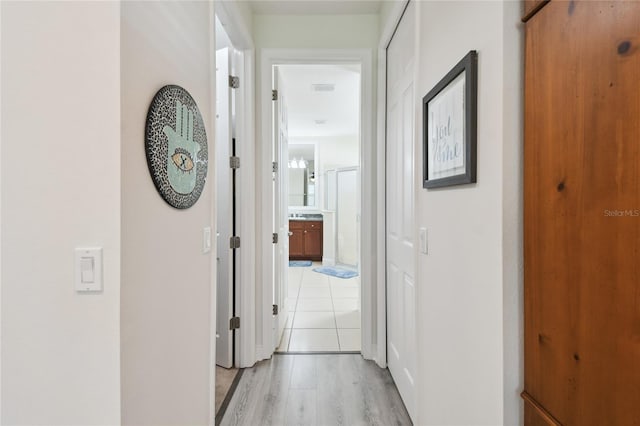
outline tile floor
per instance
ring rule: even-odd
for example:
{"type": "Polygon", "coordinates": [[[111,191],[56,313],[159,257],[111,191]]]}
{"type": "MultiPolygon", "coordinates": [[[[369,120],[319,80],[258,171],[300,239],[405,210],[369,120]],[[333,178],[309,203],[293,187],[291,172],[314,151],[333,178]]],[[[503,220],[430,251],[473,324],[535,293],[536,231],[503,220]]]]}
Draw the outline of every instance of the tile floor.
{"type": "Polygon", "coordinates": [[[289,288],[288,297],[289,313],[287,325],[277,351],[282,352],[360,351],[361,330],[360,317],[360,277],[345,279],[338,278],[315,272],[312,269],[322,265],[315,261],[312,267],[289,267],[289,288]]]}

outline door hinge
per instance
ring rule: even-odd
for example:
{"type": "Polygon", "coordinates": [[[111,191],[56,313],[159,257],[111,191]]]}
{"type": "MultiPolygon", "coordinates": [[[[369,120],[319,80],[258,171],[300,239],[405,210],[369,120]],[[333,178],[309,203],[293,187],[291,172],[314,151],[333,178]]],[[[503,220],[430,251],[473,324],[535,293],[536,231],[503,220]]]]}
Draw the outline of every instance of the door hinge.
{"type": "Polygon", "coordinates": [[[230,159],[230,168],[232,169],[236,169],[240,168],[240,158],[236,156],[231,156],[230,159]]]}
{"type": "Polygon", "coordinates": [[[229,329],[232,330],[239,329],[240,327],[240,318],[238,317],[232,317],[230,320],[229,329]]]}
{"type": "Polygon", "coordinates": [[[272,311],[273,315],[278,315],[278,305],[274,304],[273,306],[272,304],[272,311]]]}
{"type": "Polygon", "coordinates": [[[277,101],[278,99],[278,91],[276,90],[272,90],[272,101],[277,101]]]}
{"type": "Polygon", "coordinates": [[[229,87],[235,89],[236,89],[240,87],[240,81],[239,77],[233,76],[229,76],[229,87]]]}
{"type": "Polygon", "coordinates": [[[278,242],[278,233],[273,233],[272,236],[272,242],[273,244],[277,244],[278,242]]]}
{"type": "Polygon", "coordinates": [[[274,172],[274,173],[278,171],[278,162],[272,162],[272,172],[274,172]]]}
{"type": "Polygon", "coordinates": [[[230,239],[230,247],[231,249],[235,249],[240,248],[240,237],[238,236],[231,236],[230,239]]]}

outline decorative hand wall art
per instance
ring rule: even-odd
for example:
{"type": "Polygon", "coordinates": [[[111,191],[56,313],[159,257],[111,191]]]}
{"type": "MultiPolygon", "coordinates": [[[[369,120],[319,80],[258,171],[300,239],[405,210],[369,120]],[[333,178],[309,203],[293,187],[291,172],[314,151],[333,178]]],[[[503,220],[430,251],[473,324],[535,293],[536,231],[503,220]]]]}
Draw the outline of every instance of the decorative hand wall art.
{"type": "Polygon", "coordinates": [[[200,198],[206,179],[208,164],[208,150],[206,134],[203,119],[195,102],[189,93],[181,87],[174,85],[168,85],[161,88],[154,97],[148,111],[145,135],[145,145],[148,167],[155,186],[159,193],[166,202],[175,208],[184,209],[191,207],[200,198]]]}

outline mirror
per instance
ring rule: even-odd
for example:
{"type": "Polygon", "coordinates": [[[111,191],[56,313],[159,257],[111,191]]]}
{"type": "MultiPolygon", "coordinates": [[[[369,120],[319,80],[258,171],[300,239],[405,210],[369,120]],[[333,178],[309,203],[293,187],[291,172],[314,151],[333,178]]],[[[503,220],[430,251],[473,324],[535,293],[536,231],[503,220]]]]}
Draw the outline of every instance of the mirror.
{"type": "Polygon", "coordinates": [[[288,165],[289,179],[289,207],[316,207],[316,172],[315,143],[299,144],[292,143],[288,145],[289,161],[288,165]]]}

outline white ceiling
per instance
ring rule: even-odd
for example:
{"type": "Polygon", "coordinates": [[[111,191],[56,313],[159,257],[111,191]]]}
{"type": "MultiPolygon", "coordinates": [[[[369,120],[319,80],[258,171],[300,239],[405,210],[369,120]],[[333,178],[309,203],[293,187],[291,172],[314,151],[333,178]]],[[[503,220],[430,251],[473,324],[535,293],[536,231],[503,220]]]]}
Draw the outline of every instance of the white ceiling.
{"type": "Polygon", "coordinates": [[[288,132],[290,140],[297,137],[318,137],[355,135],[359,134],[360,108],[360,65],[284,65],[278,67],[282,77],[284,88],[284,97],[288,110],[288,132]],[[335,90],[331,92],[317,92],[312,89],[312,84],[335,84],[335,90]],[[326,120],[324,124],[317,124],[315,120],[326,120]]]}
{"type": "Polygon", "coordinates": [[[254,14],[287,14],[292,15],[315,14],[322,14],[326,15],[337,14],[375,14],[379,12],[382,1],[362,0],[345,0],[341,1],[329,0],[294,0],[284,1],[262,0],[250,0],[248,2],[254,14]]]}

